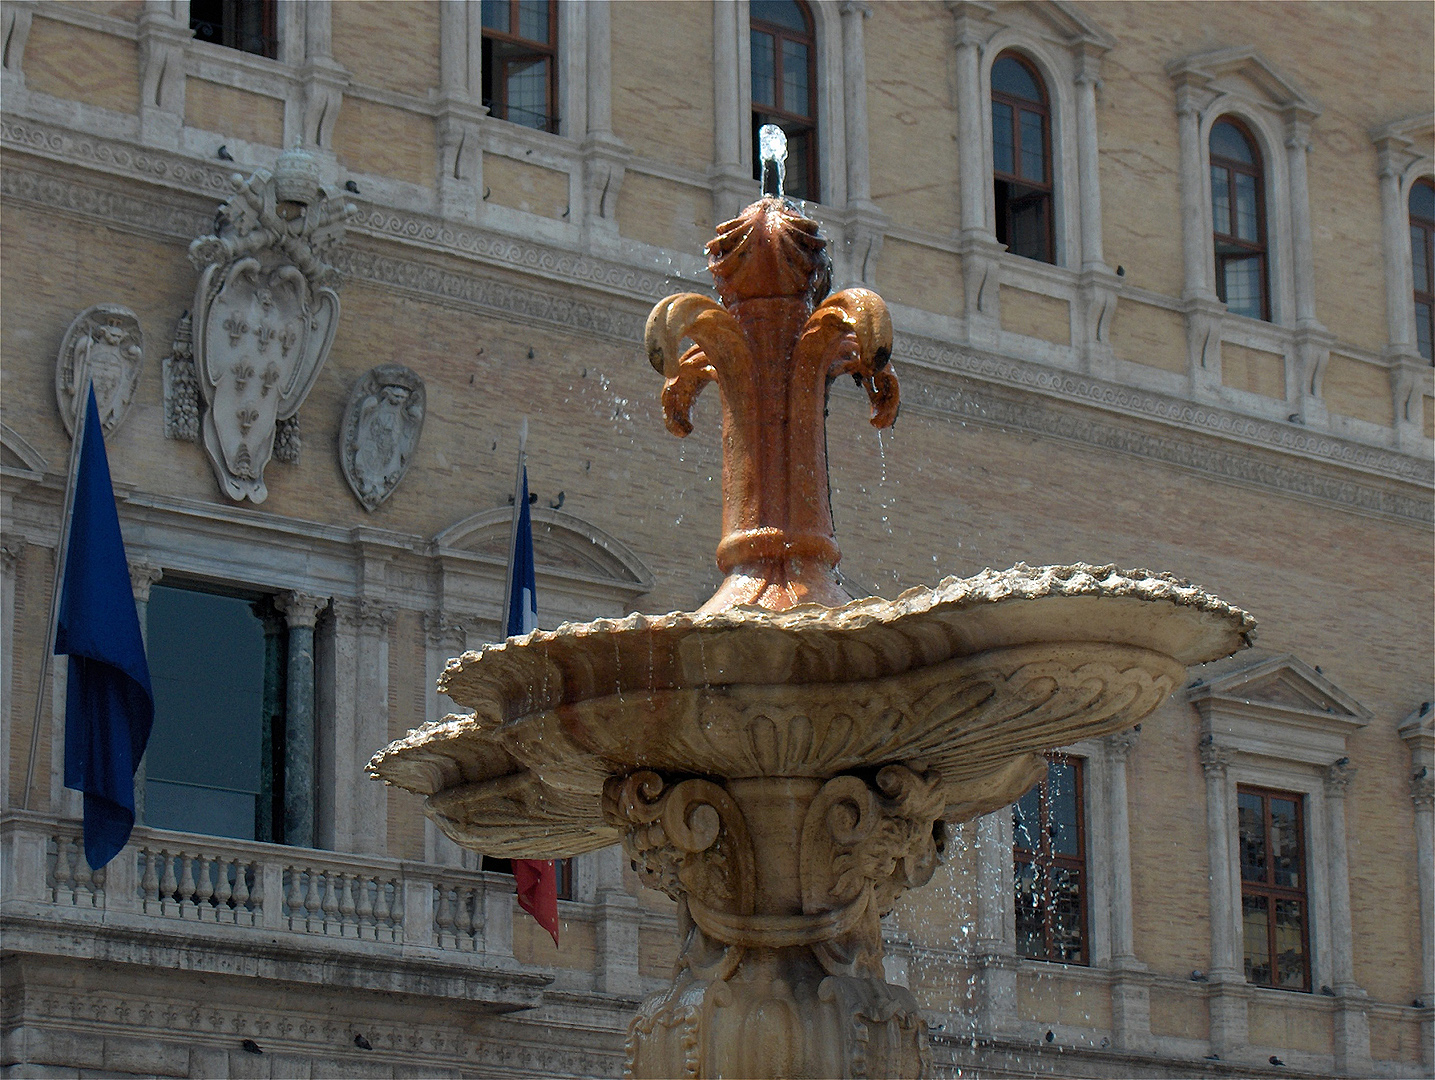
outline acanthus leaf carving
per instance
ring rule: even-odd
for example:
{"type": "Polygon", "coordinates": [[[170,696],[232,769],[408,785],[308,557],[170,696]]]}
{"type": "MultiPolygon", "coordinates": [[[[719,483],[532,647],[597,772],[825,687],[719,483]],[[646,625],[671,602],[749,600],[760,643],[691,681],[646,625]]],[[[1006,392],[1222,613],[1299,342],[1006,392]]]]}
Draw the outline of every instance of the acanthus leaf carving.
{"type": "Polygon", "coordinates": [[[329,197],[319,185],[317,160],[297,147],[281,155],[273,174],[260,169],[247,181],[235,173],[236,194],[219,208],[215,233],[197,238],[190,246],[189,257],[200,273],[193,310],[192,344],[196,380],[205,405],[201,437],[222,489],[230,499],[261,502],[268,496],[262,473],[271,457],[294,462],[299,452],[297,413],[313,385],[331,347],[338,320],[337,270],[326,260],[357,208],[329,197]]]}

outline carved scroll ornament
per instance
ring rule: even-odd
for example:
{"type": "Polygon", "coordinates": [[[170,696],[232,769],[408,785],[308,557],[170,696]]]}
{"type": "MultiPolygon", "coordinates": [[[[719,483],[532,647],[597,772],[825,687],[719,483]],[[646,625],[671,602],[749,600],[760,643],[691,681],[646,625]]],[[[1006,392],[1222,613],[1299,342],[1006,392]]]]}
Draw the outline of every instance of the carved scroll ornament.
{"type": "Polygon", "coordinates": [[[272,455],[297,457],[297,426],[290,422],[289,446],[275,446],[281,425],[294,420],[330,350],[338,320],[337,273],[324,257],[343,234],[346,220],[358,211],[353,205],[330,199],[318,183],[318,164],[309,152],[297,148],[281,154],[273,174],[261,169],[247,180],[235,173],[236,194],[219,209],[216,232],[194,240],[188,254],[200,273],[193,310],[192,344],[195,379],[205,405],[200,435],[222,489],[230,499],[261,502],[268,496],[263,472],[272,455]]]}

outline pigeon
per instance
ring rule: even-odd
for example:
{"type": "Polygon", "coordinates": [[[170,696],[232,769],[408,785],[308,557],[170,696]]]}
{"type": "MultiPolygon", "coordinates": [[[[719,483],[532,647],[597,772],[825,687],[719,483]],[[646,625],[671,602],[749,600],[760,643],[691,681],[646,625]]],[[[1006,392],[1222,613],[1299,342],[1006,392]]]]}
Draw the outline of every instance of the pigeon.
{"type": "Polygon", "coordinates": [[[1269,1063],[1274,1066],[1284,1066],[1285,1063],[1275,1055],[1271,1055],[1268,1059],[1269,1063]]]}
{"type": "Polygon", "coordinates": [[[1197,982],[1205,982],[1209,981],[1208,976],[1203,972],[1199,970],[1194,970],[1189,974],[1190,981],[1197,982]]]}
{"type": "Polygon", "coordinates": [[[1045,1039],[1047,1043],[1053,1043],[1055,1038],[1053,1030],[1048,1030],[1045,1035],[1045,1039]]]}
{"type": "Polygon", "coordinates": [[[234,157],[228,149],[226,145],[221,145],[217,151],[217,156],[220,160],[229,161],[235,161],[234,157]]]}
{"type": "Polygon", "coordinates": [[[1219,1054],[1212,1054],[1205,1056],[1204,1060],[1220,1060],[1219,1054]]]}
{"type": "Polygon", "coordinates": [[[244,1052],[257,1055],[265,1053],[254,1040],[246,1038],[242,1041],[241,1046],[244,1052]]]}
{"type": "Polygon", "coordinates": [[[353,1041],[355,1046],[363,1050],[373,1050],[372,1045],[366,1037],[359,1033],[355,1033],[353,1041]]]}
{"type": "Polygon", "coordinates": [[[1323,995],[1332,997],[1336,996],[1332,988],[1327,985],[1322,985],[1319,992],[1323,995]]]}
{"type": "Polygon", "coordinates": [[[344,186],[346,190],[354,194],[360,194],[360,189],[356,182],[351,179],[346,181],[344,186]]]}

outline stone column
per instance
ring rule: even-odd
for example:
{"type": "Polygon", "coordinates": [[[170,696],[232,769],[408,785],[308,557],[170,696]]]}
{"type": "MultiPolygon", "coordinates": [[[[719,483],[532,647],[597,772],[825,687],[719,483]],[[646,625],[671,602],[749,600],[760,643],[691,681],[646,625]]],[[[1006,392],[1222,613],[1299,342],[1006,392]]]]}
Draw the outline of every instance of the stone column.
{"type": "Polygon", "coordinates": [[[1201,761],[1206,778],[1211,942],[1209,969],[1210,1050],[1224,1057],[1247,1043],[1247,999],[1239,919],[1240,900],[1238,879],[1234,875],[1234,849],[1235,812],[1231,801],[1228,769],[1233,756],[1231,750],[1206,741],[1201,747],[1201,761]]]}
{"type": "Polygon", "coordinates": [[[1134,975],[1147,969],[1136,957],[1134,947],[1127,762],[1139,739],[1139,728],[1108,737],[1104,741],[1107,752],[1107,793],[1111,851],[1110,868],[1110,910],[1113,1023],[1113,1042],[1118,1049],[1140,1050],[1148,1048],[1151,1040],[1149,988],[1145,981],[1134,975]]]}
{"type": "MultiPolygon", "coordinates": [[[[162,577],[163,570],[154,564],[143,562],[132,562],[128,566],[142,639],[147,653],[147,607],[151,589],[162,577]]],[[[134,783],[135,825],[145,824],[145,801],[147,786],[147,749],[135,768],[134,783]]]]}
{"type": "Polygon", "coordinates": [[[15,606],[16,594],[16,571],[25,548],[25,540],[7,536],[0,548],[0,762],[7,763],[0,771],[0,812],[11,807],[10,765],[12,750],[12,732],[25,721],[15,712],[13,687],[15,606]]]}
{"type": "Polygon", "coordinates": [[[482,214],[482,118],[488,114],[482,103],[482,42],[481,5],[459,0],[442,0],[440,7],[440,85],[435,118],[439,151],[439,171],[438,184],[440,211],[443,216],[473,222],[482,214]]]}
{"type": "Polygon", "coordinates": [[[315,812],[316,789],[315,670],[315,627],[319,615],[329,603],[328,599],[298,592],[287,592],[276,597],[276,606],[284,614],[288,630],[288,666],[286,684],[283,834],[287,845],[314,848],[316,841],[315,812]]]}
{"type": "Polygon", "coordinates": [[[1325,770],[1324,788],[1329,857],[1329,892],[1331,935],[1330,964],[1333,987],[1337,1000],[1334,1022],[1335,1070],[1341,1076],[1368,1076],[1372,1070],[1366,992],[1355,983],[1353,971],[1353,952],[1345,808],[1346,792],[1356,771],[1345,757],[1325,770]]]}
{"type": "Polygon", "coordinates": [[[740,34],[746,33],[745,4],[724,1],[713,4],[714,22],[714,98],[715,120],[714,163],[710,172],[713,194],[715,221],[724,221],[736,216],[743,206],[756,196],[757,186],[745,161],[746,133],[750,119],[742,115],[742,81],[746,73],[741,62],[740,34]]]}
{"type": "Polygon", "coordinates": [[[618,198],[629,150],[613,133],[611,121],[611,6],[608,0],[591,0],[582,6],[586,19],[586,135],[582,146],[585,224],[586,228],[616,237],[618,198]]]}
{"type": "Polygon", "coordinates": [[[189,0],[145,0],[138,22],[138,48],[141,86],[140,91],[139,126],[140,139],[144,144],[171,149],[178,149],[185,113],[186,49],[194,34],[189,25],[189,0]]]}
{"type": "Polygon", "coordinates": [[[613,846],[594,853],[592,857],[596,874],[595,893],[596,918],[595,923],[597,961],[596,966],[596,987],[599,992],[635,999],[642,995],[642,983],[638,967],[641,908],[637,899],[626,887],[623,879],[624,855],[621,847],[613,846]]]}
{"type": "Polygon", "coordinates": [[[977,973],[976,1002],[979,1035],[997,1036],[1012,1030],[1017,1024],[1016,989],[1017,960],[1015,942],[1012,814],[1009,808],[985,816],[965,827],[975,827],[978,864],[975,944],[977,973]]]}

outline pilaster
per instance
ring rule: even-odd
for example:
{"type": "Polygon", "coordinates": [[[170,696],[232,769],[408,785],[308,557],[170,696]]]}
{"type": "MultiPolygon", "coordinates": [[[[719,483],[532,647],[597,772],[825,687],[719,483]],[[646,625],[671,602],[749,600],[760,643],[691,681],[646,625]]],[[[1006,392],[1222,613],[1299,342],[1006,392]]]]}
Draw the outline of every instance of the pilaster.
{"type": "Polygon", "coordinates": [[[624,178],[629,149],[613,134],[611,119],[611,23],[609,2],[581,4],[585,26],[586,133],[581,147],[584,196],[584,225],[586,229],[616,237],[618,228],[617,215],[618,196],[624,178]]]}
{"type": "Polygon", "coordinates": [[[1342,1076],[1369,1076],[1373,1069],[1365,991],[1354,982],[1353,951],[1345,810],[1345,797],[1356,771],[1344,757],[1326,769],[1324,779],[1325,806],[1329,853],[1331,944],[1331,975],[1337,1000],[1334,1021],[1334,1041],[1335,1069],[1342,1076]]]}
{"type": "Polygon", "coordinates": [[[0,41],[3,45],[3,54],[0,58],[0,93],[5,97],[7,108],[14,109],[19,108],[26,91],[23,66],[26,44],[31,25],[34,6],[33,0],[11,0],[0,7],[0,41]]]}
{"type": "Polygon", "coordinates": [[[1016,953],[1013,902],[1011,814],[1006,810],[982,817],[976,823],[977,873],[977,912],[975,941],[977,1030],[982,1035],[995,1037],[1015,1030],[1018,1023],[1016,989],[1018,961],[1016,953]]]}
{"type": "Polygon", "coordinates": [[[143,144],[168,149],[178,149],[185,116],[185,92],[187,72],[186,54],[188,43],[194,38],[189,23],[189,0],[145,0],[138,22],[138,45],[140,76],[139,138],[143,144]]]}
{"type": "Polygon", "coordinates": [[[444,217],[476,223],[482,212],[482,124],[488,110],[482,103],[482,31],[480,6],[460,0],[442,0],[440,11],[440,82],[435,119],[439,152],[438,196],[440,212],[444,217]]]}
{"type": "Polygon", "coordinates": [[[752,178],[744,132],[747,126],[743,112],[743,86],[748,74],[742,61],[747,54],[740,46],[740,34],[746,31],[746,3],[713,3],[714,27],[714,163],[708,175],[712,185],[714,221],[733,219],[758,193],[757,183],[752,178]]]}
{"type": "Polygon", "coordinates": [[[1140,974],[1147,968],[1135,955],[1134,941],[1127,762],[1139,741],[1140,727],[1106,737],[1107,820],[1110,832],[1110,879],[1109,908],[1112,981],[1112,1037],[1116,1048],[1137,1051],[1148,1049],[1151,1043],[1149,986],[1140,974]]]}
{"type": "Polygon", "coordinates": [[[320,152],[327,172],[338,167],[334,157],[332,135],[349,81],[348,73],[332,59],[331,0],[309,0],[303,5],[304,61],[298,72],[301,88],[297,129],[286,111],[286,137],[291,143],[299,142],[320,152]]]}
{"type": "Polygon", "coordinates": [[[1224,1058],[1245,1047],[1248,1040],[1248,988],[1245,981],[1240,949],[1238,884],[1233,872],[1235,854],[1231,847],[1234,825],[1234,808],[1229,797],[1228,769],[1235,755],[1229,748],[1205,740],[1199,750],[1206,782],[1208,854],[1211,887],[1209,989],[1208,996],[1210,1049],[1224,1058]]]}
{"type": "Polygon", "coordinates": [[[7,536],[0,545],[0,762],[7,763],[5,768],[0,770],[0,811],[11,806],[10,764],[12,749],[12,733],[22,720],[14,710],[13,675],[15,611],[17,572],[26,544],[22,538],[7,536]]]}
{"type": "Polygon", "coordinates": [[[1420,1015],[1423,1060],[1427,1070],[1435,1069],[1435,704],[1427,700],[1410,712],[1397,728],[1398,732],[1409,748],[1411,757],[1409,792],[1413,806],[1423,977],[1421,999],[1423,1003],[1420,1015]]]}
{"type": "Polygon", "coordinates": [[[595,904],[596,966],[596,990],[626,998],[636,998],[642,995],[642,982],[638,967],[641,908],[637,898],[630,893],[623,880],[623,853],[620,847],[612,846],[594,853],[592,857],[596,872],[595,904]]]}

